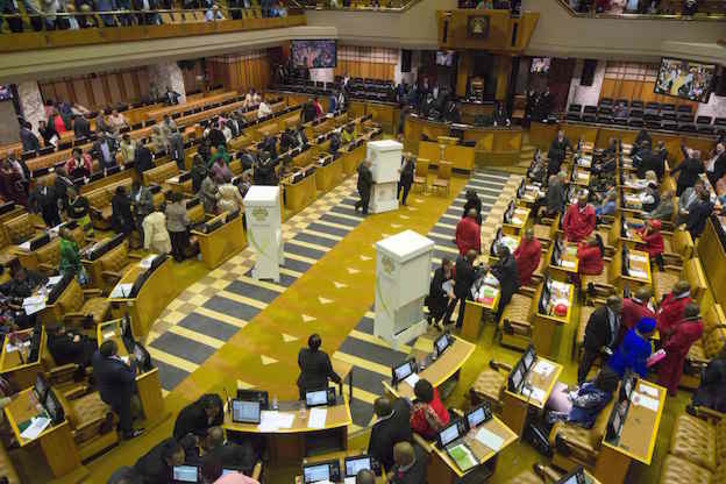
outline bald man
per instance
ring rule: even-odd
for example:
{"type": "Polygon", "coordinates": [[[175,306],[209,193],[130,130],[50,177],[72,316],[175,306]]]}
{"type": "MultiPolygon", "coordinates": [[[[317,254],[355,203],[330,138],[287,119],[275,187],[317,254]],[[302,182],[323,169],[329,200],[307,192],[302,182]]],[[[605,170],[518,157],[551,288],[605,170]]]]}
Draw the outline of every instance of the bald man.
{"type": "Polygon", "coordinates": [[[427,464],[425,451],[417,445],[415,446],[408,442],[400,442],[394,446],[394,459],[395,463],[392,471],[389,475],[389,482],[396,484],[420,484],[426,482],[426,470],[427,464]]]}
{"type": "Polygon", "coordinates": [[[240,444],[226,441],[224,430],[220,426],[216,426],[209,429],[204,445],[206,452],[202,461],[213,460],[218,460],[221,464],[223,468],[229,468],[238,469],[248,475],[252,473],[254,467],[257,460],[257,455],[252,445],[248,442],[244,441],[240,444]]]}
{"type": "Polygon", "coordinates": [[[620,297],[613,295],[607,298],[605,306],[598,307],[591,315],[586,325],[583,346],[584,352],[578,367],[577,381],[579,386],[586,381],[588,373],[597,357],[601,354],[606,358],[612,355],[613,351],[617,346],[620,327],[622,301],[620,297]]]}
{"type": "Polygon", "coordinates": [[[393,453],[394,445],[400,441],[412,441],[412,432],[410,422],[410,408],[404,399],[397,399],[392,401],[385,397],[378,397],[374,403],[374,409],[377,419],[373,425],[369,441],[368,454],[380,462],[386,472],[390,471],[394,464],[393,453]]]}
{"type": "Polygon", "coordinates": [[[579,242],[587,238],[594,231],[597,219],[595,210],[592,205],[588,203],[588,197],[585,193],[579,195],[577,203],[570,205],[564,217],[562,225],[564,234],[569,242],[579,242]]]}
{"type": "Polygon", "coordinates": [[[374,472],[365,468],[364,470],[359,471],[357,475],[356,474],[355,484],[375,484],[376,480],[376,477],[374,472]]]}

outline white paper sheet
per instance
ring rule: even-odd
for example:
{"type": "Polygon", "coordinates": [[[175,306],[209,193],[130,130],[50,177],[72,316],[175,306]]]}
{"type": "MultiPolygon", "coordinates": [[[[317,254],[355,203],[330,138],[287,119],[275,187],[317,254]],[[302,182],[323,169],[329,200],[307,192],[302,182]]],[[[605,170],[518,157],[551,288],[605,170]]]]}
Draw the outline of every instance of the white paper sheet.
{"type": "Polygon", "coordinates": [[[28,440],[32,440],[38,437],[48,426],[51,422],[51,420],[45,417],[37,417],[32,419],[32,423],[21,433],[21,438],[28,440]]]}
{"type": "Polygon", "coordinates": [[[413,388],[419,380],[420,379],[418,375],[419,374],[413,373],[403,380],[406,383],[413,388]]]}
{"type": "Polygon", "coordinates": [[[17,345],[9,344],[6,345],[6,353],[10,353],[18,351],[22,348],[29,347],[30,345],[30,341],[26,341],[17,345]]]}
{"type": "Polygon", "coordinates": [[[566,260],[562,260],[561,262],[561,266],[564,268],[573,269],[576,267],[576,263],[573,261],[566,260]]]}
{"type": "Polygon", "coordinates": [[[33,306],[46,303],[45,302],[45,296],[41,295],[35,295],[37,296],[33,296],[25,298],[22,303],[23,306],[33,306]]]}
{"type": "Polygon", "coordinates": [[[278,428],[283,429],[288,429],[292,427],[295,419],[295,414],[282,412],[278,412],[275,418],[276,423],[278,424],[278,428]]]}
{"type": "Polygon", "coordinates": [[[109,297],[112,298],[125,298],[129,296],[133,287],[133,283],[120,283],[115,286],[112,292],[109,297]]]}
{"type": "Polygon", "coordinates": [[[650,397],[638,393],[634,393],[632,397],[632,401],[635,405],[647,408],[653,411],[657,411],[659,406],[659,401],[650,397]]]}
{"type": "Polygon", "coordinates": [[[658,392],[655,388],[639,383],[637,390],[639,392],[647,395],[654,398],[658,398],[658,392]]]}
{"type": "Polygon", "coordinates": [[[530,397],[531,399],[539,402],[543,402],[545,397],[545,390],[535,387],[524,387],[521,392],[522,395],[526,397],[530,397]]]}
{"type": "Polygon", "coordinates": [[[60,276],[54,276],[49,278],[47,284],[48,286],[52,286],[56,284],[61,281],[62,277],[62,276],[58,275],[60,276]]]}
{"type": "Polygon", "coordinates": [[[647,279],[647,273],[643,271],[632,269],[631,268],[628,272],[631,277],[641,279],[647,279]]]}
{"type": "Polygon", "coordinates": [[[632,261],[642,262],[646,262],[648,261],[647,257],[641,255],[635,254],[631,254],[630,257],[632,261]]]}
{"type": "Polygon", "coordinates": [[[327,415],[327,408],[312,408],[309,413],[308,426],[310,428],[324,428],[326,423],[327,415]]]}
{"type": "Polygon", "coordinates": [[[344,481],[344,484],[355,484],[356,482],[356,477],[346,477],[344,481]]]}
{"type": "Polygon", "coordinates": [[[18,245],[18,249],[25,251],[30,251],[30,241],[26,241],[26,242],[19,244],[18,245]]]}
{"type": "Polygon", "coordinates": [[[103,333],[103,339],[104,341],[110,339],[111,339],[116,335],[115,331],[111,330],[113,331],[108,331],[103,333]]]}
{"type": "Polygon", "coordinates": [[[267,411],[263,410],[260,414],[260,423],[258,426],[259,430],[263,432],[268,431],[274,431],[279,429],[278,411],[267,411]]]}
{"type": "Polygon", "coordinates": [[[487,447],[495,451],[495,452],[500,450],[504,442],[504,439],[485,428],[480,428],[476,434],[475,439],[487,447]]]}
{"type": "Polygon", "coordinates": [[[543,376],[547,376],[553,371],[555,367],[550,363],[546,361],[542,360],[538,360],[533,369],[534,372],[543,376]]]}
{"type": "Polygon", "coordinates": [[[146,257],[139,262],[139,266],[145,269],[149,269],[150,268],[153,261],[157,256],[156,254],[153,254],[146,257]]]}

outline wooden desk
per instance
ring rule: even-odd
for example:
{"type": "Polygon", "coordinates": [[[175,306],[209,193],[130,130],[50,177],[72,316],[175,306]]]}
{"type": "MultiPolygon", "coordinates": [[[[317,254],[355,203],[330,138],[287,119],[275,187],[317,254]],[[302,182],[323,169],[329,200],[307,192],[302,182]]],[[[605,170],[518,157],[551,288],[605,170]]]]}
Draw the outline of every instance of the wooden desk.
{"type": "Polygon", "coordinates": [[[575,178],[573,181],[574,184],[581,187],[588,188],[590,184],[591,175],[590,171],[589,171],[581,167],[573,168],[575,174],[575,178]]]}
{"type": "Polygon", "coordinates": [[[462,439],[468,444],[478,461],[478,466],[464,473],[451,458],[446,451],[434,446],[427,474],[428,481],[434,483],[454,484],[459,483],[464,476],[473,473],[478,467],[489,465],[491,473],[493,474],[499,453],[518,440],[518,435],[494,415],[490,420],[468,434],[462,439]],[[477,431],[483,428],[503,439],[501,449],[492,449],[478,441],[475,437],[477,431]]]}
{"type": "MultiPolygon", "coordinates": [[[[575,288],[572,284],[564,283],[557,281],[552,281],[553,285],[568,302],[568,311],[566,315],[561,317],[551,314],[543,314],[539,312],[539,302],[542,291],[542,284],[537,290],[533,303],[537,305],[535,309],[533,320],[533,343],[538,355],[553,357],[557,357],[561,340],[561,331],[558,330],[563,326],[570,324],[574,310],[573,309],[575,288]]],[[[554,302],[554,296],[549,299],[554,302]]]]}
{"type": "MultiPolygon", "coordinates": [[[[159,377],[158,372],[158,368],[154,368],[147,372],[139,373],[136,377],[137,394],[138,394],[145,420],[144,428],[147,430],[159,424],[172,414],[165,410],[159,377]]],[[[97,325],[97,340],[99,348],[104,341],[111,340],[115,340],[118,348],[118,355],[122,357],[128,356],[128,351],[122,338],[121,325],[121,320],[114,320],[97,325]]]]}
{"type": "Polygon", "coordinates": [[[271,430],[262,429],[256,424],[246,424],[232,422],[230,412],[225,412],[223,427],[227,432],[263,437],[269,455],[270,465],[274,466],[284,463],[298,463],[315,449],[316,441],[336,440],[337,450],[343,450],[347,448],[347,430],[352,421],[347,395],[342,395],[337,405],[327,407],[327,416],[325,426],[321,429],[308,427],[308,422],[310,410],[305,408],[301,409],[301,401],[295,401],[279,402],[279,411],[294,415],[294,419],[291,427],[271,430]]]}
{"type": "MultiPolygon", "coordinates": [[[[177,292],[174,285],[169,282],[174,280],[171,267],[173,258],[168,257],[165,261],[160,264],[147,279],[134,298],[109,298],[112,305],[112,313],[115,318],[120,318],[127,312],[131,321],[132,332],[136,338],[143,339],[147,334],[152,324],[166,307],[177,292]]],[[[139,275],[146,271],[137,263],[126,272],[118,284],[133,284],[139,275]]]]}
{"type": "Polygon", "coordinates": [[[317,188],[316,181],[316,177],[314,174],[304,178],[298,182],[293,184],[288,181],[283,182],[285,193],[285,208],[292,213],[297,213],[303,209],[315,200],[317,188]]]}
{"type": "Polygon", "coordinates": [[[508,389],[504,389],[502,418],[507,425],[518,435],[522,435],[524,430],[529,407],[533,407],[538,412],[542,412],[547,401],[552,393],[554,386],[563,370],[563,366],[553,361],[536,355],[535,365],[526,375],[525,382],[535,388],[543,391],[544,393],[541,398],[537,398],[533,395],[512,392],[508,389]],[[539,373],[534,370],[541,361],[543,365],[550,365],[551,373],[544,375],[539,373]]]}
{"type": "Polygon", "coordinates": [[[197,99],[191,101],[189,100],[184,104],[175,105],[147,111],[144,116],[145,120],[154,120],[158,122],[163,119],[164,115],[172,115],[176,113],[186,112],[190,110],[204,107],[216,103],[220,103],[234,98],[239,94],[235,91],[231,91],[197,99]]]}
{"type": "Polygon", "coordinates": [[[38,410],[39,404],[31,387],[18,393],[12,397],[12,401],[4,408],[6,418],[21,449],[36,444],[40,446],[44,458],[52,473],[56,477],[60,477],[76,470],[81,467],[81,459],[67,420],[55,425],[50,425],[36,438],[32,440],[25,440],[21,435],[20,427],[32,417],[45,415],[45,409],[38,410]]]}
{"type": "Polygon", "coordinates": [[[338,185],[343,180],[343,162],[340,157],[325,166],[318,166],[315,173],[316,185],[317,189],[323,192],[327,192],[338,185]]]}
{"type": "Polygon", "coordinates": [[[487,297],[482,300],[465,300],[466,307],[460,335],[468,341],[476,343],[478,340],[481,327],[481,322],[485,311],[491,313],[497,311],[501,295],[501,292],[498,286],[484,284],[484,289],[491,298],[487,297]]]}
{"type": "MultiPolygon", "coordinates": [[[[43,355],[46,351],[47,337],[44,325],[41,331],[40,347],[37,360],[32,362],[27,361],[30,346],[23,346],[21,350],[8,352],[9,341],[6,335],[0,356],[0,374],[11,382],[17,388],[25,388],[32,387],[35,382],[37,374],[45,371],[45,364],[43,360],[43,355]],[[19,351],[23,352],[23,359],[21,360],[19,351]]],[[[20,335],[32,336],[34,328],[30,328],[16,332],[20,335]]]]}
{"type": "Polygon", "coordinates": [[[579,260],[577,257],[577,244],[575,243],[567,242],[561,256],[561,264],[556,264],[552,263],[552,257],[554,250],[555,244],[550,244],[545,261],[549,270],[551,277],[556,280],[562,282],[568,282],[572,277],[578,273],[579,265],[579,260]]]}
{"type": "Polygon", "coordinates": [[[362,160],[364,159],[366,151],[366,146],[367,145],[363,144],[355,148],[351,151],[342,151],[341,155],[343,166],[343,171],[346,177],[355,173],[362,160]]]}
{"type": "Polygon", "coordinates": [[[654,410],[630,403],[619,439],[615,442],[610,442],[606,439],[603,440],[594,473],[595,477],[604,484],[624,484],[630,464],[634,461],[647,465],[651,464],[667,392],[665,388],[650,382],[640,379],[635,389],[635,393],[645,393],[640,390],[641,386],[657,391],[658,409],[654,410]]]}
{"type": "MultiPolygon", "coordinates": [[[[424,369],[418,373],[420,379],[427,379],[434,387],[438,387],[453,377],[455,377],[474,351],[476,345],[453,335],[454,342],[444,353],[441,357],[431,363],[424,369]]],[[[395,389],[389,380],[384,380],[383,385],[385,390],[389,394],[399,398],[407,398],[412,401],[415,398],[413,388],[406,383],[402,382],[395,389]]],[[[426,354],[419,352],[414,352],[421,360],[426,354]]]]}
{"type": "Polygon", "coordinates": [[[516,207],[512,219],[509,223],[503,223],[502,230],[505,235],[520,235],[520,233],[526,226],[530,215],[531,209],[524,207],[516,207]]]}
{"type": "MultiPolygon", "coordinates": [[[[242,215],[240,214],[234,219],[225,223],[225,224],[208,234],[196,231],[192,231],[199,241],[199,246],[203,261],[210,270],[216,268],[228,259],[242,250],[247,246],[247,241],[242,221],[242,215]]],[[[217,218],[227,218],[227,212],[217,215],[217,218]]]]}
{"type": "Polygon", "coordinates": [[[454,170],[466,171],[470,171],[474,168],[475,152],[475,147],[450,144],[441,144],[431,141],[420,141],[418,145],[418,157],[430,160],[433,164],[437,165],[443,160],[452,162],[454,170]]]}

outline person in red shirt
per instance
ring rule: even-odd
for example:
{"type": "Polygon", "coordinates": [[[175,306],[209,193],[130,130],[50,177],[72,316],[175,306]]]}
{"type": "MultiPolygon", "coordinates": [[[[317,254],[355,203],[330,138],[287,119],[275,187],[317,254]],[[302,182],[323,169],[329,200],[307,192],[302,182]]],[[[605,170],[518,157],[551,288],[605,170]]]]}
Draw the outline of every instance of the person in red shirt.
{"type": "Polygon", "coordinates": [[[519,246],[515,249],[514,254],[517,269],[521,285],[529,285],[533,274],[539,266],[541,258],[541,244],[534,235],[534,229],[528,228],[525,232],[524,236],[521,240],[519,246]]]}
{"type": "Polygon", "coordinates": [[[318,118],[322,116],[324,112],[323,108],[317,97],[316,96],[313,100],[313,105],[315,109],[316,114],[316,118],[318,118]]]}
{"type": "Polygon", "coordinates": [[[682,320],[685,308],[693,302],[690,296],[690,284],[686,281],[679,281],[674,286],[671,292],[664,298],[656,315],[657,327],[662,341],[665,343],[670,336],[678,322],[682,320]]]}
{"type": "Polygon", "coordinates": [[[477,213],[476,209],[470,209],[466,217],[462,218],[457,224],[455,240],[461,256],[465,256],[469,250],[474,249],[479,255],[481,252],[481,234],[480,227],[477,223],[477,213]]]}
{"type": "Polygon", "coordinates": [[[87,177],[92,173],[92,159],[88,153],[83,153],[80,148],[74,148],[72,151],[72,156],[65,164],[66,171],[72,178],[87,177]]]}
{"type": "Polygon", "coordinates": [[[664,243],[662,233],[660,232],[661,226],[661,221],[656,219],[652,220],[649,220],[646,224],[638,233],[644,244],[638,244],[640,248],[648,252],[650,258],[654,259],[662,255],[664,248],[664,243]]]}
{"type": "Polygon", "coordinates": [[[450,417],[448,412],[441,400],[437,389],[426,379],[421,379],[414,385],[414,393],[415,397],[411,411],[410,421],[412,430],[423,437],[428,440],[434,440],[439,431],[443,429],[450,422],[450,417]]]}
{"type": "Polygon", "coordinates": [[[621,320],[623,332],[634,328],[642,318],[648,318],[655,319],[656,315],[649,305],[650,300],[652,297],[652,290],[647,287],[639,287],[632,297],[623,299],[622,317],[621,320]]]}
{"type": "Polygon", "coordinates": [[[571,242],[579,242],[585,239],[594,231],[597,219],[595,210],[592,205],[587,202],[587,196],[581,193],[576,204],[571,204],[568,209],[564,217],[562,227],[567,240],[571,242]]]}
{"type": "Polygon", "coordinates": [[[663,347],[666,353],[665,357],[661,363],[658,375],[658,383],[668,389],[669,396],[676,396],[679,383],[682,376],[685,360],[692,344],[700,339],[703,334],[703,324],[700,318],[699,307],[695,304],[688,304],[685,308],[683,314],[683,319],[676,324],[671,335],[663,347]]]}
{"type": "Polygon", "coordinates": [[[604,252],[604,248],[601,236],[597,233],[596,236],[585,242],[581,242],[578,246],[577,250],[578,266],[578,272],[582,275],[600,275],[603,271],[604,265],[603,260],[604,252]]]}

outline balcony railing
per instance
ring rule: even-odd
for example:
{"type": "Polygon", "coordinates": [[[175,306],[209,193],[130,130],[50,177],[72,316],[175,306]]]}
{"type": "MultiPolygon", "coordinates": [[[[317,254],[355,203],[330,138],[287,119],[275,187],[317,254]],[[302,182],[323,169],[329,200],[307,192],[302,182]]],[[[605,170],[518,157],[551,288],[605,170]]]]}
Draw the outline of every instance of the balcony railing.
{"type": "Polygon", "coordinates": [[[347,12],[361,12],[359,11],[390,13],[405,11],[421,0],[291,0],[290,5],[301,9],[324,10],[331,10],[347,12]]]}
{"type": "Polygon", "coordinates": [[[701,0],[688,4],[682,0],[639,0],[634,3],[629,0],[617,2],[610,0],[556,0],[574,16],[585,18],[598,18],[632,20],[667,20],[690,21],[726,21],[726,0],[701,0]],[[698,5],[695,9],[691,5],[698,5]]]}

